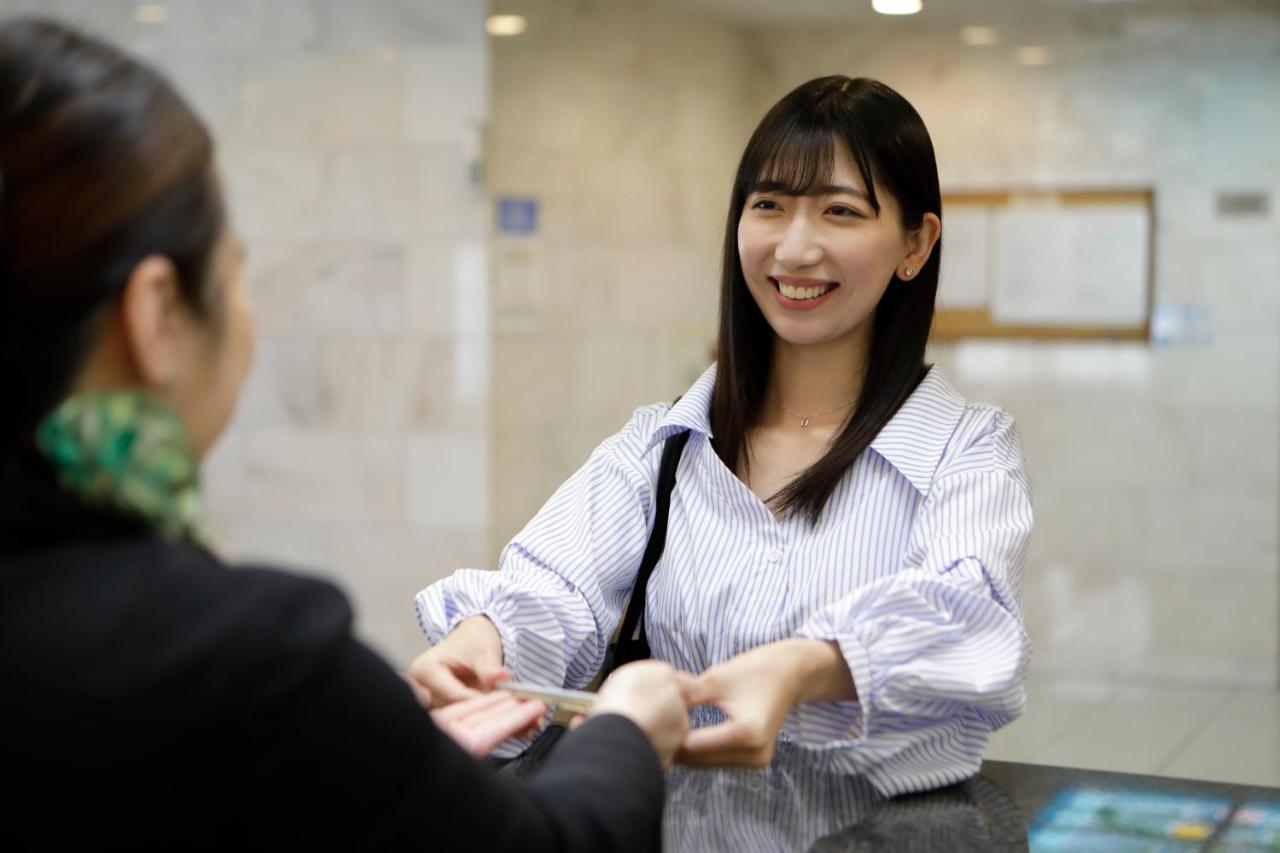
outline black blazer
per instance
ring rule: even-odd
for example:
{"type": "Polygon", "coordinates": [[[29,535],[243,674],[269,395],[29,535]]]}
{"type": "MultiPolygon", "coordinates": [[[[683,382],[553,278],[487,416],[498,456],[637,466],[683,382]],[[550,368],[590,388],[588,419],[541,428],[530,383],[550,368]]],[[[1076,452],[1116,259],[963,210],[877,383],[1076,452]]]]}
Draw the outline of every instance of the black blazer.
{"type": "Polygon", "coordinates": [[[432,724],[398,674],[351,635],[351,609],[340,591],[326,583],[264,568],[229,569],[201,549],[162,542],[130,521],[86,510],[61,496],[38,468],[9,461],[0,475],[0,772],[5,776],[0,842],[6,849],[305,847],[498,850],[637,850],[657,840],[664,779],[656,754],[639,728],[621,716],[596,717],[562,740],[543,771],[521,786],[469,757],[432,724]]]}

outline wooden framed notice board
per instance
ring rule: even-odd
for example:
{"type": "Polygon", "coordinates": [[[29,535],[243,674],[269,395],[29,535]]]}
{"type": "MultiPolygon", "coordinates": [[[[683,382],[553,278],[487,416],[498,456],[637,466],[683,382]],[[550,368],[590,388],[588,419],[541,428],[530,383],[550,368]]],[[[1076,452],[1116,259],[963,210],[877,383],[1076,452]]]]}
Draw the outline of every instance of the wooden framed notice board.
{"type": "Polygon", "coordinates": [[[1130,190],[1046,190],[948,193],[943,196],[943,254],[933,338],[946,340],[967,337],[1149,339],[1151,323],[1154,249],[1154,192],[1149,189],[1130,190]]]}

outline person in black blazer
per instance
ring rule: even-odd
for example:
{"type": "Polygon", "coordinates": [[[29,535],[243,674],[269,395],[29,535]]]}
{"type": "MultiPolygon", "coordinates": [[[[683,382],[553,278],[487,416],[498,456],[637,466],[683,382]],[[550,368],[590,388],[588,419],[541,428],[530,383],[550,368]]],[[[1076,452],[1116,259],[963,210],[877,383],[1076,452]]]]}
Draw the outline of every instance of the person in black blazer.
{"type": "Polygon", "coordinates": [[[8,849],[99,848],[213,849],[234,846],[512,850],[637,850],[657,839],[664,775],[686,733],[689,677],[655,661],[622,668],[603,685],[594,709],[527,784],[516,785],[473,758],[504,737],[534,728],[545,707],[509,695],[458,667],[469,697],[441,711],[353,636],[351,607],[336,587],[262,566],[229,569],[201,544],[196,486],[199,460],[225,428],[251,357],[252,323],[237,280],[242,250],[226,223],[208,132],[157,72],[100,42],[48,21],[22,20],[0,25],[0,507],[0,761],[7,789],[0,811],[0,842],[8,849]]]}

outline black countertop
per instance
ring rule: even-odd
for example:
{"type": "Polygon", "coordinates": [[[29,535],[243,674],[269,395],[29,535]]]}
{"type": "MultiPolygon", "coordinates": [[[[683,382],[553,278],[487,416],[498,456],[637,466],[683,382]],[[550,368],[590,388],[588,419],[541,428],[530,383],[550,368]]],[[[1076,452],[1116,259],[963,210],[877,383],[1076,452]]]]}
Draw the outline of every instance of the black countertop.
{"type": "MultiPolygon", "coordinates": [[[[782,742],[770,766],[762,770],[673,768],[668,774],[662,845],[666,853],[777,851],[1009,851],[1043,850],[1280,851],[1280,789],[995,761],[984,762],[978,776],[938,791],[887,799],[877,794],[866,780],[819,770],[804,749],[782,742]]],[[[519,760],[505,771],[521,776],[536,769],[537,760],[519,760]]]]}

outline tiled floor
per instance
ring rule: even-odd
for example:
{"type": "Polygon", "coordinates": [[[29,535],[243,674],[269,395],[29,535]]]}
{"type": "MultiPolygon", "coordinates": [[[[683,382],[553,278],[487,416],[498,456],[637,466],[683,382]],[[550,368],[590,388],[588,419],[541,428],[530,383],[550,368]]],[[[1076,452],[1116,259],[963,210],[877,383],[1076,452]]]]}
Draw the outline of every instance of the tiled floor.
{"type": "Polygon", "coordinates": [[[1262,785],[1280,788],[1280,691],[1171,687],[1126,687],[1056,683],[1029,686],[1029,708],[1025,716],[994,735],[986,753],[987,758],[1262,785]]]}

